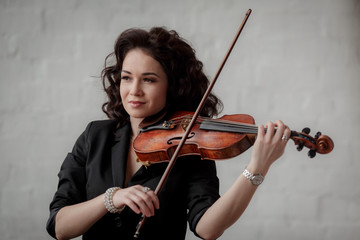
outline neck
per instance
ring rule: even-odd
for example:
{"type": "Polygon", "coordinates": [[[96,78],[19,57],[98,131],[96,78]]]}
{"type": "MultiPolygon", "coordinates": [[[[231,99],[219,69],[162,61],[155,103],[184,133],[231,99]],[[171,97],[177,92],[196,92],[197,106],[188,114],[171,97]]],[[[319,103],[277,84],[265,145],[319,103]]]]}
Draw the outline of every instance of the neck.
{"type": "Polygon", "coordinates": [[[134,137],[138,135],[140,128],[139,130],[139,125],[143,120],[143,118],[131,118],[130,116],[130,120],[132,131],[132,136],[134,136],[134,137]]]}

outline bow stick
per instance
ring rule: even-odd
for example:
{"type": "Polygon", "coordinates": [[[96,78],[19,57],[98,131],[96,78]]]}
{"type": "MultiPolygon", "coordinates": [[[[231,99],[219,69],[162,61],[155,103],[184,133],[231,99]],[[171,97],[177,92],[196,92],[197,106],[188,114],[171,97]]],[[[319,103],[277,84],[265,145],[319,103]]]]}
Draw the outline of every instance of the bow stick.
{"type": "MultiPolygon", "coordinates": [[[[231,45],[220,66],[216,74],[211,82],[208,87],[203,97],[192,118],[188,126],[171,159],[167,167],[154,192],[157,196],[161,190],[176,161],[181,149],[185,143],[186,140],[195,123],[198,116],[199,116],[202,109],[209,95],[212,90],[214,85],[224,66],[231,52],[247,21],[252,11],[253,10],[249,9],[246,14],[231,45]]],[[[135,233],[134,238],[138,238],[140,234],[140,231],[145,223],[147,218],[143,214],[138,225],[135,233]]]]}

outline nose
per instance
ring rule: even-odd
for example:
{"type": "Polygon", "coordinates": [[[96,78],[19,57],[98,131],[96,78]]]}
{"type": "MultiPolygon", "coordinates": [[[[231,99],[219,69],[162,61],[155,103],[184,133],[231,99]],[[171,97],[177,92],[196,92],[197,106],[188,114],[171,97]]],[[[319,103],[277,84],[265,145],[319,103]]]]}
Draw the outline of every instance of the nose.
{"type": "Polygon", "coordinates": [[[136,80],[132,82],[130,90],[130,95],[132,95],[136,96],[141,95],[142,91],[142,88],[141,83],[137,78],[136,80]]]}

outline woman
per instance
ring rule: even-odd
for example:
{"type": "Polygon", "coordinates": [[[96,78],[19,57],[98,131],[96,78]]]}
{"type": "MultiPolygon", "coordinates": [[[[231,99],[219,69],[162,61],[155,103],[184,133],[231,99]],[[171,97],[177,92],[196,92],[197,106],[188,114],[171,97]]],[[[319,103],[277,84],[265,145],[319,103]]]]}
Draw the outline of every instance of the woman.
{"type": "MultiPolygon", "coordinates": [[[[195,111],[209,83],[202,69],[202,63],[196,58],[194,50],[174,31],[168,31],[163,28],[153,28],[149,32],[138,29],[130,29],[122,33],[117,40],[114,52],[107,57],[105,67],[102,72],[103,85],[109,99],[103,106],[103,110],[111,120],[91,122],[77,141],[71,153],[67,155],[59,173],[59,182],[58,189],[50,206],[50,217],[47,224],[47,229],[50,234],[58,239],[67,239],[82,235],[84,239],[132,239],[141,215],[149,217],[140,234],[140,239],[185,239],[187,220],[191,230],[198,236],[204,239],[216,239],[241,216],[272,163],[282,155],[291,131],[280,121],[267,123],[268,131],[264,132],[264,126],[259,126],[258,134],[252,152],[251,158],[245,170],[239,168],[239,176],[230,188],[223,196],[219,197],[219,185],[214,161],[202,160],[197,156],[180,157],[174,167],[161,192],[156,196],[153,192],[168,163],[159,163],[144,167],[140,164],[132,147],[132,142],[139,133],[140,128],[168,119],[174,112],[182,110],[195,111]],[[113,56],[116,62],[109,63],[113,56]]],[[[222,106],[220,100],[211,93],[200,115],[211,117],[217,114],[222,106]]]]}

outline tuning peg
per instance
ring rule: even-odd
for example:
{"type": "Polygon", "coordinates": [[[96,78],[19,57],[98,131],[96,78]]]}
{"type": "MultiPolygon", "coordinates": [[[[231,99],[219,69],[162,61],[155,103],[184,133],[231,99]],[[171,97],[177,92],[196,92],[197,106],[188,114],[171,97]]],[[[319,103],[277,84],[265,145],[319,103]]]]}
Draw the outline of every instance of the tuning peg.
{"type": "Polygon", "coordinates": [[[316,141],[322,134],[321,132],[317,132],[315,136],[314,137],[316,141]]]}
{"type": "Polygon", "coordinates": [[[309,149],[308,156],[311,158],[315,157],[316,153],[316,151],[314,150],[310,150],[309,149]]]}
{"type": "Polygon", "coordinates": [[[303,149],[305,143],[304,142],[300,142],[297,146],[297,150],[300,151],[303,149]]]}
{"type": "Polygon", "coordinates": [[[309,134],[311,130],[309,129],[311,128],[305,127],[302,131],[303,133],[308,134],[309,134]]]}

